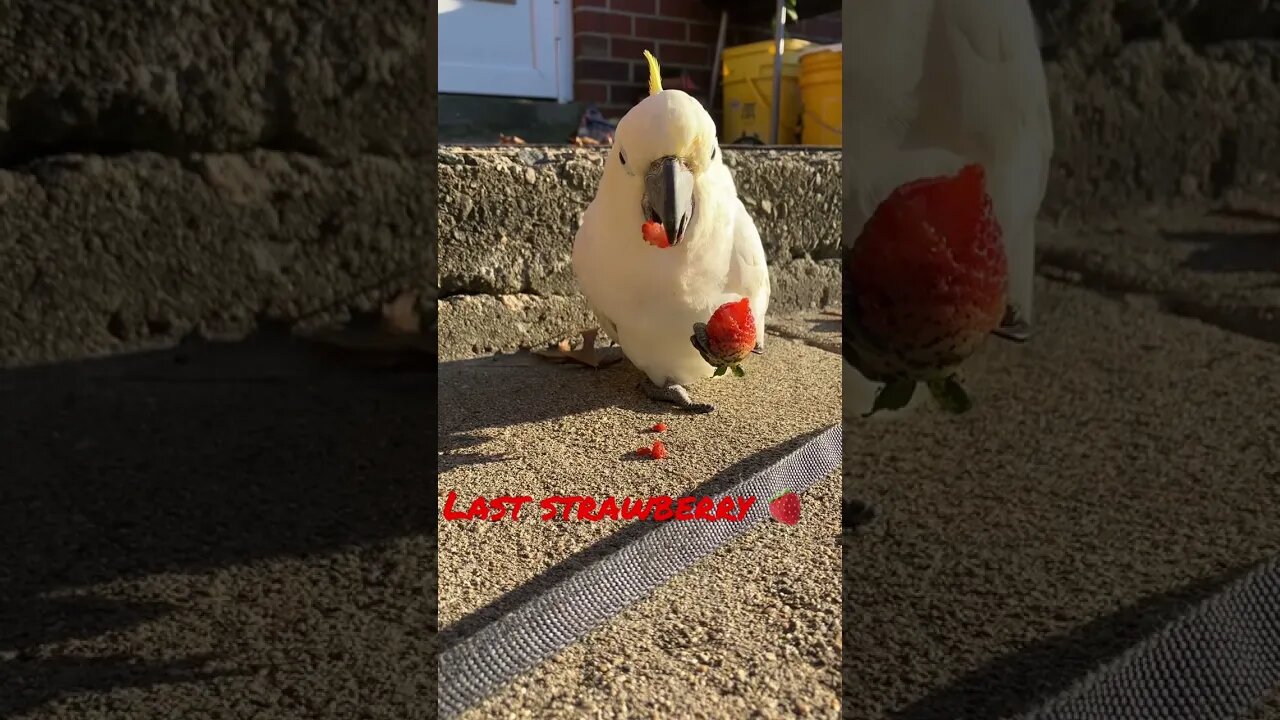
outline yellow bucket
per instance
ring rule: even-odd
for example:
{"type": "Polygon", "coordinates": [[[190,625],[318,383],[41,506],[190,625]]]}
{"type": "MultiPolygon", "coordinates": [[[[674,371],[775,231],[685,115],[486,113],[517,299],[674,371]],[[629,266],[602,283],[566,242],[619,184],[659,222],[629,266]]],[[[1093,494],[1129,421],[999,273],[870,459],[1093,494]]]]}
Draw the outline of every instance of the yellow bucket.
{"type": "MultiPolygon", "coordinates": [[[[775,43],[769,40],[724,49],[722,77],[724,117],[721,130],[723,141],[727,143],[751,143],[768,144],[770,131],[775,43]]],[[[810,45],[809,41],[789,39],[784,41],[782,70],[783,76],[780,92],[779,144],[794,144],[799,142],[801,113],[799,51],[810,45]]]]}
{"type": "Polygon", "coordinates": [[[842,45],[814,47],[799,58],[800,72],[799,83],[803,110],[801,140],[803,145],[821,145],[840,146],[842,142],[842,45]]]}

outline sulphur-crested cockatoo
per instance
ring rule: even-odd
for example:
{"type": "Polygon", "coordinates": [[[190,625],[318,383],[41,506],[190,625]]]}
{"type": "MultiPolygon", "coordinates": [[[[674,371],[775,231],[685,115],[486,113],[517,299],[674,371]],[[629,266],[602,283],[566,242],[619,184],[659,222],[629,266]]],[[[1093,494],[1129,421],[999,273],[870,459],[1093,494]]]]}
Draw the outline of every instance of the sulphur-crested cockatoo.
{"type": "MultiPolygon", "coordinates": [[[[844,127],[845,241],[853,242],[878,205],[898,186],[917,179],[955,174],[966,163],[982,164],[1009,262],[1008,314],[999,335],[1019,341],[1029,338],[1032,318],[1036,218],[1045,193],[1053,147],[1052,125],[1037,25],[1027,0],[859,0],[844,4],[842,22],[847,36],[843,83],[844,101],[849,110],[844,127]]],[[[844,387],[845,415],[860,415],[870,410],[878,387],[846,364],[844,387]]]]}
{"type": "Polygon", "coordinates": [[[766,257],[759,234],[740,199],[717,144],[715,122],[696,100],[680,90],[662,89],[657,61],[646,51],[650,71],[649,94],[620,120],[595,198],[586,210],[574,242],[573,267],[579,286],[603,331],[618,344],[631,362],[648,377],[641,385],[648,396],[696,412],[710,412],[713,405],[693,402],[684,386],[712,376],[715,371],[691,340],[694,324],[705,323],[721,305],[747,298],[756,328],[756,351],[762,351],[770,286],[766,257]],[[670,247],[660,247],[645,241],[641,230],[646,221],[661,224],[670,247]]]}

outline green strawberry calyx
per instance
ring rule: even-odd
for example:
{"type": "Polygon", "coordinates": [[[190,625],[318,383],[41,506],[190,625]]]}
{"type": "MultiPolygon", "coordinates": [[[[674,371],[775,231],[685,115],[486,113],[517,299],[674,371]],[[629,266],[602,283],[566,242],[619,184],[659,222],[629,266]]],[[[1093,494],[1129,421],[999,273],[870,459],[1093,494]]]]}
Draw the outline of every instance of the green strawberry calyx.
{"type": "Polygon", "coordinates": [[[746,373],[739,362],[724,362],[723,358],[715,357],[710,350],[710,343],[706,333],[706,325],[702,323],[695,323],[694,332],[690,339],[691,343],[706,362],[716,368],[712,377],[720,377],[731,371],[737,377],[744,377],[746,373]]]}
{"type": "Polygon", "coordinates": [[[862,416],[869,417],[883,410],[893,411],[905,408],[914,396],[918,383],[913,379],[896,379],[890,381],[877,391],[871,410],[862,416]]]}
{"type": "Polygon", "coordinates": [[[724,375],[731,370],[734,375],[738,377],[744,377],[746,373],[740,364],[735,363],[733,364],[718,366],[713,375],[713,377],[718,377],[724,375]]]}
{"type": "MultiPolygon", "coordinates": [[[[955,374],[927,378],[923,380],[933,398],[944,411],[953,414],[962,414],[970,410],[973,405],[972,400],[955,374]]],[[[910,378],[898,378],[887,381],[877,393],[871,410],[862,417],[869,417],[882,410],[892,411],[904,409],[911,401],[921,380],[910,378]]]]}
{"type": "Polygon", "coordinates": [[[954,374],[943,378],[932,379],[927,382],[928,389],[937,403],[941,406],[944,411],[955,414],[961,414],[970,410],[973,405],[972,399],[954,374]]]}

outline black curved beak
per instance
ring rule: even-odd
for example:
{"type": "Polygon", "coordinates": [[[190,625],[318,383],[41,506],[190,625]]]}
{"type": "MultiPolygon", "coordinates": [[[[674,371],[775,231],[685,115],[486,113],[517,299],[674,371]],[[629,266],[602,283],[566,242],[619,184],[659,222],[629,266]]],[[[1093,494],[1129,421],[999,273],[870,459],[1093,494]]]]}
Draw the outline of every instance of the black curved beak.
{"type": "Polygon", "coordinates": [[[644,206],[649,220],[662,223],[670,245],[678,244],[683,238],[691,219],[693,199],[693,173],[680,159],[673,157],[664,157],[654,162],[646,173],[644,206]]]}

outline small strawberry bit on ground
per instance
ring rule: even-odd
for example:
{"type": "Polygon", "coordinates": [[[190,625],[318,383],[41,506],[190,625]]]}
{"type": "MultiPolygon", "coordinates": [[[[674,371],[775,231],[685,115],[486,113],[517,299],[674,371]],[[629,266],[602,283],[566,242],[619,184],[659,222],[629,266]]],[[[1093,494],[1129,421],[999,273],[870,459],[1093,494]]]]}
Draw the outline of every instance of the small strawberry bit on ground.
{"type": "Polygon", "coordinates": [[[667,426],[664,422],[659,422],[651,427],[653,432],[661,433],[667,431],[667,426]]]}
{"type": "Polygon", "coordinates": [[[653,221],[646,221],[642,226],[642,236],[647,243],[659,248],[669,248],[670,244],[665,230],[661,224],[653,221]]]}
{"type": "Polygon", "coordinates": [[[649,456],[652,452],[652,448],[645,446],[647,447],[641,447],[635,451],[637,455],[644,456],[649,456]]]}
{"type": "Polygon", "coordinates": [[[650,454],[656,459],[662,459],[666,458],[668,454],[665,445],[661,440],[656,440],[652,446],[650,454]]]}

